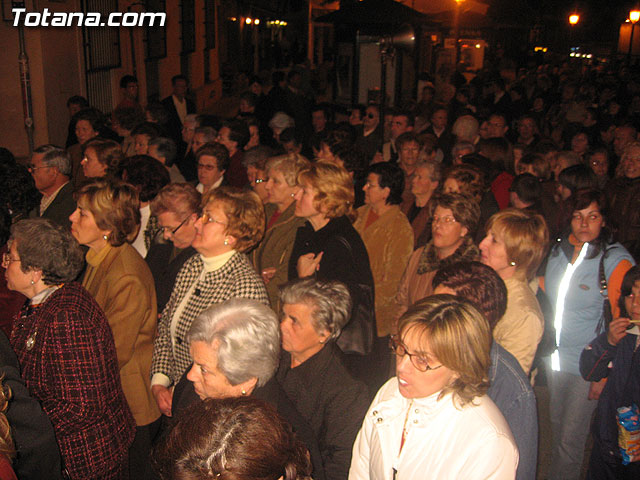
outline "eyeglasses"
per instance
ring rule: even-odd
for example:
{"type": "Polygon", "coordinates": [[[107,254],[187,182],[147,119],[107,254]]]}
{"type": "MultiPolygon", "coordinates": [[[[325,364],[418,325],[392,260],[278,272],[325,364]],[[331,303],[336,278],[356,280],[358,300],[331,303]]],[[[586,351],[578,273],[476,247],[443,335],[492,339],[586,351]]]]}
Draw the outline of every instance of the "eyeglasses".
{"type": "Polygon", "coordinates": [[[224,226],[228,226],[228,223],[225,223],[217,220],[204,211],[200,217],[202,219],[202,223],[205,225],[209,223],[216,223],[224,226]]]}
{"type": "Polygon", "coordinates": [[[457,222],[457,221],[454,217],[449,215],[449,216],[438,217],[436,216],[433,217],[432,222],[435,225],[441,223],[445,224],[446,225],[451,224],[457,222]]]}
{"type": "Polygon", "coordinates": [[[403,357],[406,355],[408,355],[411,362],[414,367],[418,370],[422,372],[426,372],[430,370],[434,370],[439,368],[443,366],[442,364],[434,367],[431,367],[428,362],[425,358],[417,354],[409,352],[404,344],[399,340],[397,335],[392,335],[390,338],[389,346],[392,352],[399,357],[403,357]]]}
{"type": "Polygon", "coordinates": [[[168,231],[170,231],[171,236],[175,235],[180,228],[189,220],[190,216],[188,216],[175,228],[171,230],[170,227],[161,227],[162,232],[165,233],[168,231]]]}
{"type": "Polygon", "coordinates": [[[39,167],[32,164],[28,164],[27,167],[29,171],[31,173],[37,170],[45,168],[51,168],[51,166],[47,165],[39,166],[39,167]]]}
{"type": "Polygon", "coordinates": [[[21,260],[19,259],[15,259],[11,257],[9,253],[4,253],[2,256],[2,267],[6,269],[13,262],[18,262],[21,260]]]}
{"type": "Polygon", "coordinates": [[[265,179],[260,178],[256,178],[253,183],[258,184],[263,183],[268,181],[265,179]]]}
{"type": "Polygon", "coordinates": [[[380,185],[375,184],[368,182],[366,182],[364,186],[368,188],[371,188],[380,187],[380,185]]]}
{"type": "Polygon", "coordinates": [[[216,165],[208,165],[200,163],[198,163],[196,168],[200,168],[206,171],[213,171],[213,170],[218,168],[218,166],[216,165]]]}

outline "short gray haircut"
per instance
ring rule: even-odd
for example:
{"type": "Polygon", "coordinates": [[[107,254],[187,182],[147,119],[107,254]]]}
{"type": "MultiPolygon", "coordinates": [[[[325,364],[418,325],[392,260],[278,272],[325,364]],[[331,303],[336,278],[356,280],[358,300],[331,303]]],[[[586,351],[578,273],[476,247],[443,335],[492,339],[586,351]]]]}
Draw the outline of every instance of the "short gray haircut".
{"type": "Polygon", "coordinates": [[[271,119],[268,124],[269,127],[275,130],[276,129],[283,130],[290,127],[295,127],[295,123],[294,119],[285,113],[280,111],[280,112],[275,113],[271,119]]]}
{"type": "Polygon", "coordinates": [[[43,283],[48,286],[75,280],[84,267],[84,254],[78,242],[73,238],[69,229],[55,223],[48,219],[41,218],[21,220],[12,225],[10,243],[16,242],[17,252],[20,258],[21,270],[26,273],[31,270],[41,270],[43,283]]]}
{"type": "Polygon", "coordinates": [[[458,141],[453,145],[452,150],[452,155],[455,157],[458,152],[462,150],[471,150],[471,152],[475,152],[475,146],[473,143],[466,141],[458,141]]]}
{"type": "Polygon", "coordinates": [[[163,137],[157,137],[152,139],[148,142],[149,146],[156,146],[158,155],[165,159],[166,165],[169,166],[173,165],[176,157],[177,152],[177,148],[175,142],[171,138],[163,137]]]}
{"type": "Polygon", "coordinates": [[[200,134],[204,135],[205,139],[205,143],[207,143],[215,141],[217,137],[217,133],[215,129],[213,127],[207,126],[200,126],[195,129],[194,135],[195,134],[200,134]]]}
{"type": "Polygon", "coordinates": [[[425,160],[417,163],[415,169],[422,168],[427,168],[430,172],[429,176],[431,181],[441,182],[442,180],[443,171],[442,164],[438,162],[431,160],[425,160]]]}
{"type": "Polygon", "coordinates": [[[46,144],[36,148],[33,153],[40,154],[44,154],[43,159],[43,164],[49,167],[55,167],[63,175],[69,176],[71,173],[71,159],[67,151],[57,146],[50,144],[46,144]]]}
{"type": "Polygon", "coordinates": [[[329,331],[328,340],[336,338],[340,335],[342,329],[348,322],[351,316],[352,303],[351,296],[347,287],[344,283],[337,281],[324,281],[311,278],[306,278],[293,281],[283,287],[280,294],[280,299],[283,304],[306,304],[312,307],[312,323],[314,328],[319,335],[325,331],[329,331]]]}
{"type": "Polygon", "coordinates": [[[188,123],[192,123],[198,126],[200,122],[197,114],[187,114],[184,120],[183,125],[185,125],[188,123]]]}
{"type": "Polygon", "coordinates": [[[290,153],[284,155],[276,156],[269,159],[266,165],[266,171],[267,173],[272,170],[282,173],[288,186],[293,187],[297,185],[297,177],[299,172],[309,167],[310,163],[306,157],[297,153],[290,153]]]}
{"type": "Polygon", "coordinates": [[[219,345],[217,363],[218,368],[233,386],[257,377],[257,386],[263,386],[273,377],[279,363],[280,347],[280,332],[278,317],[269,307],[253,299],[233,298],[222,303],[213,305],[200,314],[194,321],[187,335],[187,340],[191,343],[198,341],[211,345],[216,341],[219,345]]]}
{"type": "Polygon", "coordinates": [[[452,127],[452,133],[459,139],[472,142],[477,137],[479,129],[479,123],[477,119],[471,115],[464,115],[459,117],[454,123],[452,127]]]}

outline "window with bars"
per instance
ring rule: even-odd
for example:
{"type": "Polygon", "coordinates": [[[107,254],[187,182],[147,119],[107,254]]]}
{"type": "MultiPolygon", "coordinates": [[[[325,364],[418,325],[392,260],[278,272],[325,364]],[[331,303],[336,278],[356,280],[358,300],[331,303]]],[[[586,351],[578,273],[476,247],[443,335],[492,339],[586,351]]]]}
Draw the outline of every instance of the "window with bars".
{"type": "MultiPolygon", "coordinates": [[[[118,28],[112,27],[82,27],[87,93],[87,98],[90,104],[104,112],[109,112],[112,108],[111,69],[121,67],[120,37],[118,28]]],[[[83,0],[81,7],[83,12],[99,12],[104,16],[119,9],[117,0],[83,0]]]]}
{"type": "MultiPolygon", "coordinates": [[[[146,28],[146,56],[147,60],[153,60],[163,58],[165,58],[167,54],[167,45],[166,26],[153,26],[146,28]]],[[[146,0],[146,11],[153,12],[166,12],[166,0],[146,0]]]]}
{"type": "Polygon", "coordinates": [[[181,54],[187,54],[195,51],[195,9],[194,0],[182,0],[181,7],[182,47],[181,54]]]}
{"type": "Polygon", "coordinates": [[[210,1],[205,1],[205,18],[204,22],[205,28],[205,49],[216,49],[216,6],[214,1],[208,0],[210,1]]]}

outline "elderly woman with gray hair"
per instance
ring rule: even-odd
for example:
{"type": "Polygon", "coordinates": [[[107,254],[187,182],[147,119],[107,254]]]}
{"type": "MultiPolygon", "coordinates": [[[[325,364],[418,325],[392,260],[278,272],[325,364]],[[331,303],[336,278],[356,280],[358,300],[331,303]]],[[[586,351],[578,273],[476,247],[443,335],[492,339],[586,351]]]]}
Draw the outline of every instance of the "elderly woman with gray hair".
{"type": "Polygon", "coordinates": [[[250,395],[274,406],[280,415],[291,424],[298,436],[309,448],[314,469],[313,479],[325,479],[316,438],[307,422],[296,409],[274,377],[280,355],[280,334],[277,317],[271,308],[254,299],[233,298],[222,303],[211,306],[195,319],[187,335],[193,364],[185,373],[175,387],[171,413],[179,420],[181,414],[189,406],[200,399],[237,397],[250,395]]]}
{"type": "Polygon", "coordinates": [[[327,478],[338,480],[347,479],[353,443],[367,408],[369,399],[365,385],[353,379],[343,364],[343,354],[334,342],[349,319],[351,308],[351,299],[347,287],[339,281],[323,281],[307,278],[289,284],[282,289],[281,296],[283,311],[280,326],[283,352],[276,378],[303,417],[308,421],[318,440],[323,465],[327,478]]]}
{"type": "MultiPolygon", "coordinates": [[[[83,252],[68,230],[46,219],[21,220],[12,226],[8,252],[2,258],[8,288],[20,292],[28,299],[15,321],[11,338],[11,344],[17,356],[22,376],[31,395],[38,400],[51,421],[60,451],[66,479],[117,479],[126,477],[128,449],[135,435],[135,421],[127,404],[120,377],[115,343],[106,316],[85,288],[74,281],[83,267],[83,252]]],[[[51,451],[42,451],[43,458],[51,455],[51,451]]],[[[59,476],[54,471],[51,478],[59,476]]]]}

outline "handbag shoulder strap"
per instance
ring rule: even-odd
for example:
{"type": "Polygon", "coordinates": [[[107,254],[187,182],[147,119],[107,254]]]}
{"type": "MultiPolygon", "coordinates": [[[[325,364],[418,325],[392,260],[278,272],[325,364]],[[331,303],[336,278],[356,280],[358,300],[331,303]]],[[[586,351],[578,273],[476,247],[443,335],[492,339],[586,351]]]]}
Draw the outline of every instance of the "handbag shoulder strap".
{"type": "Polygon", "coordinates": [[[607,256],[609,251],[612,247],[608,248],[605,248],[599,262],[599,271],[598,275],[599,275],[600,292],[603,296],[608,287],[606,278],[604,261],[606,256],[607,256]]]}

